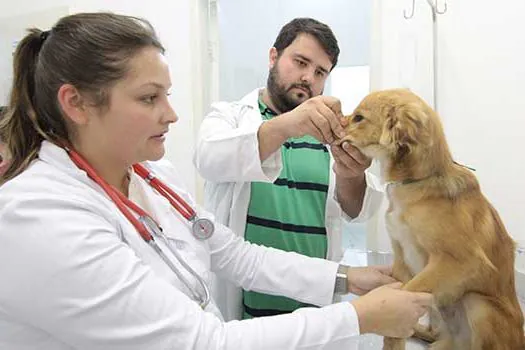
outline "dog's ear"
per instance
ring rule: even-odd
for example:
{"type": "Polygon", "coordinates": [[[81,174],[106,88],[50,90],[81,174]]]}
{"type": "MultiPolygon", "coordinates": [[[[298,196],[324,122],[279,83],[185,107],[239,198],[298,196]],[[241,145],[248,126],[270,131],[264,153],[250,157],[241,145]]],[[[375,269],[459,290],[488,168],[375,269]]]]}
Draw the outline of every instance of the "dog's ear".
{"type": "Polygon", "coordinates": [[[403,155],[411,152],[416,145],[428,145],[431,141],[427,127],[428,123],[428,117],[420,104],[408,103],[402,105],[394,106],[390,106],[386,113],[387,117],[384,123],[382,132],[379,143],[391,150],[399,155],[403,155]]]}

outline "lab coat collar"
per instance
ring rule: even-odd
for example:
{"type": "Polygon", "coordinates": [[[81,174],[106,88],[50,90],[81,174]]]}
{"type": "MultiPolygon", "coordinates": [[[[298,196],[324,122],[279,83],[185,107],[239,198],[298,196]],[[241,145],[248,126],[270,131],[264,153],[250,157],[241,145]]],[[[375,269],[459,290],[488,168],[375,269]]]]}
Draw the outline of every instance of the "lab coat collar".
{"type": "Polygon", "coordinates": [[[62,148],[48,141],[44,140],[42,143],[38,156],[40,160],[66,172],[76,177],[82,174],[85,179],[88,180],[87,174],[76,166],[70,158],[67,152],[62,148]]]}
{"type": "Polygon", "coordinates": [[[258,109],[259,108],[258,103],[259,95],[263,88],[263,87],[254,90],[248,94],[243,97],[239,102],[239,103],[243,105],[248,106],[254,109],[258,109]]]}
{"type": "MultiPolygon", "coordinates": [[[[71,159],[67,152],[63,148],[44,140],[42,143],[38,156],[40,160],[64,172],[74,178],[91,187],[95,188],[100,192],[105,194],[105,191],[98,185],[94,185],[95,183],[88,175],[86,171],[79,169],[75,163],[71,159]]],[[[132,168],[130,168],[130,176],[132,173],[132,168]]]]}

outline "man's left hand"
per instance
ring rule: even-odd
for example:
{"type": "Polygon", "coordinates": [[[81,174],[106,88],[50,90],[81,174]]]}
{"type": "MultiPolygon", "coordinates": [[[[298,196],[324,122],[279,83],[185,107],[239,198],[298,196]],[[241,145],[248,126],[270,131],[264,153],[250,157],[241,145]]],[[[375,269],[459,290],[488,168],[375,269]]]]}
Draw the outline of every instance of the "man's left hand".
{"type": "Polygon", "coordinates": [[[339,178],[346,179],[353,179],[364,175],[364,171],[371,165],[371,160],[360,152],[357,148],[353,146],[348,142],[344,142],[340,145],[334,143],[331,145],[331,149],[334,160],[334,172],[339,178]]]}
{"type": "Polygon", "coordinates": [[[357,267],[350,267],[347,269],[348,287],[348,292],[358,295],[363,295],[380,286],[392,283],[397,282],[392,276],[392,267],[388,266],[378,265],[379,266],[357,267]]]}

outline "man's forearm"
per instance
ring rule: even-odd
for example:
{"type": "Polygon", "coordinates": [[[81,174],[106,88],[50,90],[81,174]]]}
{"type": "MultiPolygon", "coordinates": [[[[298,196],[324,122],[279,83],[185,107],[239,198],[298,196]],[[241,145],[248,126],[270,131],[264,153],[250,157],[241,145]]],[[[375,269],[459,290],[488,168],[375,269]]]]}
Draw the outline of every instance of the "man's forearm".
{"type": "Polygon", "coordinates": [[[367,185],[364,173],[362,176],[350,179],[342,178],[340,176],[336,176],[336,190],[337,198],[342,210],[350,217],[354,218],[358,216],[362,208],[367,185]]]}
{"type": "Polygon", "coordinates": [[[259,145],[259,153],[261,162],[267,159],[272,154],[280,148],[288,138],[286,131],[281,122],[280,117],[275,117],[270,120],[263,123],[260,126],[257,134],[259,145]]]}

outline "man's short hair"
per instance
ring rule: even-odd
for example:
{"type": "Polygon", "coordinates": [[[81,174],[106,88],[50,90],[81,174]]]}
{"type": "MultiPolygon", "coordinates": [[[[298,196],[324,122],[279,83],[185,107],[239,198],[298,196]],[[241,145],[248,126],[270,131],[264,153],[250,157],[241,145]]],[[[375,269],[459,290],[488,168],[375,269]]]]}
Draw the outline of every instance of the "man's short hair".
{"type": "Polygon", "coordinates": [[[337,40],[329,26],[314,19],[310,18],[296,18],[291,21],[282,27],[273,45],[277,50],[279,57],[285,49],[301,34],[307,34],[312,36],[317,39],[317,40],[331,60],[332,64],[332,70],[336,65],[340,51],[337,40]]]}

